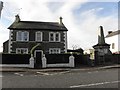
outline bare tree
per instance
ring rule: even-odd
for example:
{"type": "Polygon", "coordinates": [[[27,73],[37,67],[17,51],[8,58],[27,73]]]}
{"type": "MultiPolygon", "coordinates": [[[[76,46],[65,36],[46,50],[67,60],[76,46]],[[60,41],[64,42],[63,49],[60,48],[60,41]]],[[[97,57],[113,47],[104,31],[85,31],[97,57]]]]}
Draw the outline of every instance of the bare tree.
{"type": "Polygon", "coordinates": [[[72,45],[73,50],[77,49],[78,45],[72,45]]]}

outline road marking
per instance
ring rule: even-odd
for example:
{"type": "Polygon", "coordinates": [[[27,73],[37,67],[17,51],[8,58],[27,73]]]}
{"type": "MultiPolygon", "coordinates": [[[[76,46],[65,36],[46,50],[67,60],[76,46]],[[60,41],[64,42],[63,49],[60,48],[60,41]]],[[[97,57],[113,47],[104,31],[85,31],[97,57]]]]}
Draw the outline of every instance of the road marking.
{"type": "Polygon", "coordinates": [[[0,75],[0,78],[4,76],[0,75]]]}
{"type": "Polygon", "coordinates": [[[40,72],[35,72],[43,75],[49,75],[51,74],[40,72]]]}
{"type": "Polygon", "coordinates": [[[60,72],[54,73],[56,72],[50,73],[40,72],[36,72],[36,73],[44,75],[55,75],[60,74],[58,75],[68,73],[70,71],[63,71],[65,72],[60,72]]]}
{"type": "Polygon", "coordinates": [[[59,73],[52,73],[54,74],[50,73],[52,74],[46,73],[42,73],[40,74],[47,75],[55,75],[59,73]]]}
{"type": "Polygon", "coordinates": [[[96,74],[98,71],[95,71],[96,74]]]}
{"type": "Polygon", "coordinates": [[[23,76],[23,74],[17,73],[13,73],[20,76],[23,76]]]}
{"type": "Polygon", "coordinates": [[[91,84],[79,85],[75,85],[69,87],[72,88],[85,87],[94,86],[107,84],[113,83],[117,83],[120,82],[120,81],[114,81],[110,82],[106,82],[96,83],[91,84]]]}
{"type": "Polygon", "coordinates": [[[93,73],[98,73],[100,71],[94,71],[92,72],[86,72],[90,74],[93,73]]]}
{"type": "Polygon", "coordinates": [[[89,72],[87,73],[91,73],[93,72],[89,72]]]}
{"type": "Polygon", "coordinates": [[[23,74],[20,74],[20,76],[23,76],[23,74]]]}
{"type": "Polygon", "coordinates": [[[57,73],[59,74],[63,74],[71,72],[69,71],[65,71],[63,72],[57,73]]]}
{"type": "Polygon", "coordinates": [[[19,73],[15,73],[13,74],[19,75],[19,73]]]}

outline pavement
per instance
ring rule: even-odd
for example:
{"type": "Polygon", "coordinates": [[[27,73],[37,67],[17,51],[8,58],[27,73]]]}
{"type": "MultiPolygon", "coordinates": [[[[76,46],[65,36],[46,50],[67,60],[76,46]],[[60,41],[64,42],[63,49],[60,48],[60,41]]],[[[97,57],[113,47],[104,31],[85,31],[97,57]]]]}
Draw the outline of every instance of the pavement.
{"type": "Polygon", "coordinates": [[[35,71],[44,72],[54,72],[67,71],[74,71],[72,72],[77,71],[82,71],[95,70],[108,69],[115,68],[119,68],[120,66],[119,64],[114,64],[116,65],[101,66],[89,67],[91,66],[83,66],[72,68],[52,68],[38,69],[25,68],[24,66],[24,68],[18,67],[0,67],[0,72],[37,72],[35,71]]]}

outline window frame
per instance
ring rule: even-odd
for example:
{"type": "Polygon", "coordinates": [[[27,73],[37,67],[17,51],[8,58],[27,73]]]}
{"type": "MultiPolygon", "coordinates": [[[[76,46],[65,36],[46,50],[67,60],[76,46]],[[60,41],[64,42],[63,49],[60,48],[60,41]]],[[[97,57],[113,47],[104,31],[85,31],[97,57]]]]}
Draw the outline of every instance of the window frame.
{"type": "Polygon", "coordinates": [[[22,31],[18,31],[16,35],[16,41],[22,41],[22,35],[22,31]],[[19,36],[19,32],[20,34],[21,36],[19,36]]]}
{"type": "Polygon", "coordinates": [[[22,40],[25,41],[29,41],[29,32],[27,31],[23,31],[25,32],[21,32],[23,33],[22,40]],[[25,33],[27,33],[27,40],[25,40],[25,33]]]}
{"type": "Polygon", "coordinates": [[[60,42],[60,34],[61,33],[57,32],[56,31],[55,35],[54,39],[55,37],[55,42],[60,42]],[[56,36],[58,33],[58,40],[56,40],[56,36]]]}
{"type": "Polygon", "coordinates": [[[61,49],[59,48],[49,48],[49,54],[60,54],[61,53],[61,49]],[[58,49],[58,53],[57,51],[58,49]]]}
{"type": "Polygon", "coordinates": [[[35,34],[35,41],[38,41],[39,42],[43,41],[43,33],[41,31],[37,31],[35,34]],[[41,34],[40,39],[39,41],[37,37],[38,35],[36,34],[40,33],[41,34]]]}
{"type": "Polygon", "coordinates": [[[25,41],[29,41],[29,32],[27,31],[17,31],[16,37],[16,41],[25,41]],[[25,33],[27,33],[26,36],[27,34],[26,38],[28,39],[25,40],[25,33]],[[17,35],[21,32],[21,36],[17,35]],[[19,38],[20,36],[20,40],[19,38]]]}
{"type": "Polygon", "coordinates": [[[16,48],[16,54],[28,54],[28,49],[29,48],[16,48]],[[26,50],[27,52],[25,53],[21,53],[22,50],[26,50]],[[20,50],[20,52],[17,51],[20,50]]]}
{"type": "Polygon", "coordinates": [[[49,41],[52,42],[60,42],[61,40],[60,36],[61,38],[60,33],[61,32],[49,32],[49,41]],[[53,34],[53,40],[51,40],[51,34],[53,34]],[[56,36],[58,33],[58,40],[56,40],[56,36]]]}
{"type": "Polygon", "coordinates": [[[54,32],[49,32],[49,41],[52,42],[54,42],[54,32]],[[53,41],[51,39],[51,34],[53,34],[53,41]]]}

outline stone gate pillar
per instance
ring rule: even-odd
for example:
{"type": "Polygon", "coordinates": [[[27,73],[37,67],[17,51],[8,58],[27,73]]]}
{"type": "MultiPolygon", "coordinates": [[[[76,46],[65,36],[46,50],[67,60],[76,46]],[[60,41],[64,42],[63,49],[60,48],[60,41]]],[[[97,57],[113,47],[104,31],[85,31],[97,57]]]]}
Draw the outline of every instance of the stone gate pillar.
{"type": "Polygon", "coordinates": [[[34,68],[34,61],[35,63],[34,59],[33,54],[31,54],[31,58],[29,60],[29,68],[34,68]]]}
{"type": "Polygon", "coordinates": [[[74,67],[75,65],[74,66],[74,61],[75,57],[71,54],[71,56],[69,58],[69,63],[70,67],[74,67]]]}
{"type": "Polygon", "coordinates": [[[42,68],[46,68],[47,64],[47,60],[45,56],[45,53],[42,58],[42,68]]]}

